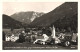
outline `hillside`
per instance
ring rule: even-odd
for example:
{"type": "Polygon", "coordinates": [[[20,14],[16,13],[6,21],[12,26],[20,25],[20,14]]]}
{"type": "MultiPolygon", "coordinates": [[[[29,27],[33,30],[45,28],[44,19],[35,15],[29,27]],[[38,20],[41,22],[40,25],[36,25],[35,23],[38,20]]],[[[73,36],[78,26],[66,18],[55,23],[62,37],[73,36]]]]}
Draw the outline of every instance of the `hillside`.
{"type": "Polygon", "coordinates": [[[41,13],[32,11],[28,11],[26,12],[19,12],[12,15],[11,16],[12,18],[16,20],[27,24],[31,23],[34,19],[43,15],[45,13],[41,13]]]}
{"type": "Polygon", "coordinates": [[[3,28],[20,28],[22,26],[21,23],[21,22],[15,20],[10,17],[10,16],[3,14],[2,17],[3,24],[3,28]]]}
{"type": "Polygon", "coordinates": [[[62,19],[58,20],[54,23],[53,23],[56,27],[61,28],[68,29],[66,28],[71,28],[71,29],[76,31],[78,27],[78,17],[77,19],[78,15],[76,14],[75,14],[71,17],[67,17],[66,19],[66,17],[62,19]]]}
{"type": "Polygon", "coordinates": [[[30,26],[37,27],[35,26],[40,27],[45,27],[49,26],[54,25],[54,26],[60,28],[58,27],[62,28],[62,27],[66,28],[70,26],[72,28],[77,28],[77,19],[78,21],[77,16],[77,9],[78,9],[77,5],[78,7],[77,2],[67,2],[65,3],[64,3],[50,12],[41,16],[41,17],[35,19],[30,25],[30,26]],[[72,26],[75,25],[74,27],[72,26]],[[75,17],[74,18],[74,16],[75,16],[75,17]]]}

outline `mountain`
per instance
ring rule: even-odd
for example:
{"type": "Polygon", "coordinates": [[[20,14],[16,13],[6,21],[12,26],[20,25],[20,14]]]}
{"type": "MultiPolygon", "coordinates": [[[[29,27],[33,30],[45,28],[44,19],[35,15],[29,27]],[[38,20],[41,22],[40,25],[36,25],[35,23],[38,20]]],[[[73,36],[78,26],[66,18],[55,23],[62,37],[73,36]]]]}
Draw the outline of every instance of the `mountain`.
{"type": "Polygon", "coordinates": [[[21,22],[15,20],[10,17],[10,16],[3,14],[2,17],[3,24],[3,28],[20,28],[22,26],[21,23],[21,22]]]}
{"type": "Polygon", "coordinates": [[[12,15],[11,16],[12,18],[16,20],[27,24],[31,23],[34,19],[43,15],[45,13],[41,13],[32,11],[27,11],[29,12],[19,12],[12,15]]]}
{"type": "Polygon", "coordinates": [[[53,25],[57,28],[66,28],[71,27],[73,30],[74,28],[77,29],[78,22],[77,24],[78,19],[77,14],[78,16],[77,12],[78,13],[77,11],[78,7],[78,3],[76,2],[66,2],[64,3],[50,12],[41,16],[41,17],[35,19],[30,25],[31,26],[37,27],[35,26],[40,27],[48,27],[53,25]]]}

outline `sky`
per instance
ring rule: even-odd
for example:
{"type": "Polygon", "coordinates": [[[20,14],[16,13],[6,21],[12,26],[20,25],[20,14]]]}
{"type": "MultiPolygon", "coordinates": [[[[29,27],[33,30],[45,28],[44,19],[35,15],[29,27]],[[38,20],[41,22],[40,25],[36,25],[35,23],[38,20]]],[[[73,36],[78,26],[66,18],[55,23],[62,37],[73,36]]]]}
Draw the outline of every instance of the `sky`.
{"type": "Polygon", "coordinates": [[[9,16],[15,13],[22,12],[30,11],[41,12],[47,13],[53,10],[57,7],[61,5],[61,4],[65,2],[3,2],[3,14],[9,15],[9,16]]]}

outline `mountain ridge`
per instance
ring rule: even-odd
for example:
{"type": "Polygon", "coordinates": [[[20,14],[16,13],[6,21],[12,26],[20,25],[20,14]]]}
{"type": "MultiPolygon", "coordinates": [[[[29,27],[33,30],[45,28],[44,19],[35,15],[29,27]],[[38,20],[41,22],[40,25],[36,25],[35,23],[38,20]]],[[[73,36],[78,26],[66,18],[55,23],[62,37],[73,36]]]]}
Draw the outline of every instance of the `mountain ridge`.
{"type": "Polygon", "coordinates": [[[39,17],[43,15],[45,13],[40,12],[42,13],[39,12],[29,11],[25,12],[21,12],[15,13],[12,15],[11,16],[12,18],[16,20],[27,24],[31,23],[34,19],[39,17]]]}
{"type": "Polygon", "coordinates": [[[77,29],[78,24],[77,20],[78,22],[78,15],[77,17],[78,13],[78,10],[77,12],[78,7],[78,3],[76,2],[66,2],[64,3],[50,12],[41,16],[41,17],[35,19],[30,25],[30,26],[35,27],[46,27],[53,26],[53,25],[57,28],[66,28],[70,27],[72,29],[77,29]],[[74,18],[74,16],[75,16],[75,17],[74,18]]]}

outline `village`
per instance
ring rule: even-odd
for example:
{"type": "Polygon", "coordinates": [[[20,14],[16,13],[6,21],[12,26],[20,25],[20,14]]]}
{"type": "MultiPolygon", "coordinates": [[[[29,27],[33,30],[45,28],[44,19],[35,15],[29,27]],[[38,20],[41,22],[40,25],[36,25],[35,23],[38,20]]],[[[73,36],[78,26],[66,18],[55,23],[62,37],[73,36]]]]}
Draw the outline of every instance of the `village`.
{"type": "Polygon", "coordinates": [[[44,28],[43,30],[38,30],[36,28],[33,28],[29,32],[25,32],[24,30],[21,30],[21,32],[19,32],[15,35],[13,32],[11,35],[5,35],[5,41],[9,42],[20,43],[23,44],[24,42],[27,42],[29,44],[31,43],[31,44],[37,44],[37,45],[61,45],[62,47],[68,47],[72,45],[77,45],[78,43],[77,43],[77,38],[78,38],[77,33],[65,33],[64,31],[63,33],[55,32],[55,28],[54,28],[54,25],[52,31],[49,29],[47,31],[44,28]],[[49,32],[47,33],[47,32],[49,32]],[[42,31],[43,31],[43,32],[42,31]],[[50,32],[51,31],[51,32],[50,32]],[[48,35],[47,35],[48,34],[48,35]]]}

